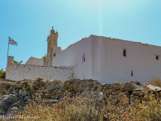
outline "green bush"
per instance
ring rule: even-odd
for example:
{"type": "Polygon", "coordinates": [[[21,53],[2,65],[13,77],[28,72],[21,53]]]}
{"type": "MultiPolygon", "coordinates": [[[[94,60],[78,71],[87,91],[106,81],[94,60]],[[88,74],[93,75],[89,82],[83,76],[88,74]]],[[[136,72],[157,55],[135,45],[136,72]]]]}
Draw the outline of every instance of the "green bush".
{"type": "Polygon", "coordinates": [[[1,68],[0,73],[0,78],[5,79],[5,73],[6,75],[5,70],[4,72],[1,68]]]}

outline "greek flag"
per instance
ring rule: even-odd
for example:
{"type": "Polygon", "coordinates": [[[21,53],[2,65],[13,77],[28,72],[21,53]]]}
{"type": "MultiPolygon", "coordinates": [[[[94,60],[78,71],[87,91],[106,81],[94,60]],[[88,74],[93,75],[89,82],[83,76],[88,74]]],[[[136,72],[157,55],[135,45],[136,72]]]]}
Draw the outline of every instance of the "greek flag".
{"type": "Polygon", "coordinates": [[[9,44],[13,45],[18,46],[18,43],[16,41],[9,37],[9,44]]]}

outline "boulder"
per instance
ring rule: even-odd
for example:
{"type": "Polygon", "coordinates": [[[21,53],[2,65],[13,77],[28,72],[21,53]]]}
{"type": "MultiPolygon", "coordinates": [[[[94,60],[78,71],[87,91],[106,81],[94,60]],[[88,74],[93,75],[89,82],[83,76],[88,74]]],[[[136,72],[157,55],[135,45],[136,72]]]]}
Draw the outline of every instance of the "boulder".
{"type": "Polygon", "coordinates": [[[73,79],[71,80],[65,81],[62,88],[64,90],[72,90],[72,85],[78,81],[80,80],[73,79]]]}
{"type": "Polygon", "coordinates": [[[154,91],[160,92],[161,91],[161,87],[150,85],[145,86],[149,89],[147,90],[154,91]]]}
{"type": "Polygon", "coordinates": [[[130,81],[130,82],[140,86],[143,86],[140,82],[136,81],[130,81]]]}
{"type": "Polygon", "coordinates": [[[127,91],[132,92],[134,90],[140,90],[138,89],[142,90],[143,88],[143,86],[137,85],[136,81],[135,83],[133,82],[124,82],[126,83],[122,83],[121,86],[121,90],[123,91],[127,91]]]}
{"type": "Polygon", "coordinates": [[[82,80],[76,79],[78,80],[75,79],[73,80],[71,80],[64,82],[64,84],[62,88],[62,89],[66,91],[66,90],[71,91],[78,93],[82,93],[82,92],[90,90],[91,91],[93,91],[100,92],[102,88],[101,82],[100,84],[98,81],[90,79],[88,80],[82,80]]]}
{"type": "Polygon", "coordinates": [[[41,87],[45,85],[45,80],[44,80],[40,78],[39,78],[35,80],[32,85],[33,89],[40,89],[41,87]]]}
{"type": "Polygon", "coordinates": [[[96,94],[95,99],[97,101],[101,101],[103,98],[103,92],[98,92],[100,93],[96,94]]]}
{"type": "Polygon", "coordinates": [[[51,96],[52,99],[58,99],[63,98],[64,93],[65,93],[63,90],[59,89],[55,90],[54,90],[52,95],[51,96]]]}
{"type": "Polygon", "coordinates": [[[25,97],[26,95],[26,90],[22,91],[22,96],[25,97]]]}
{"type": "Polygon", "coordinates": [[[110,84],[106,84],[102,85],[102,91],[112,90],[116,91],[120,90],[121,86],[121,84],[119,83],[114,83],[110,84]]]}
{"type": "Polygon", "coordinates": [[[63,82],[62,81],[54,80],[56,81],[51,81],[45,84],[46,89],[49,91],[62,88],[63,84],[63,82]]]}
{"type": "Polygon", "coordinates": [[[8,110],[13,107],[18,106],[24,106],[25,104],[25,102],[17,96],[12,94],[8,95],[5,95],[1,97],[0,102],[0,111],[2,115],[5,115],[8,110]]]}

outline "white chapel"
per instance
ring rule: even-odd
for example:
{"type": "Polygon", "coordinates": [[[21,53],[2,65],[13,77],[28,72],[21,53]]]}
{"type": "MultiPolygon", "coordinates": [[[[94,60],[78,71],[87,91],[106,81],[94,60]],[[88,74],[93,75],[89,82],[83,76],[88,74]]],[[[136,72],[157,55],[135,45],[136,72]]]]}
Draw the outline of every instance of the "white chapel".
{"type": "MultiPolygon", "coordinates": [[[[69,67],[72,72],[67,76],[72,75],[72,78],[85,79],[93,79],[97,80],[102,83],[111,83],[121,81],[139,81],[145,83],[150,80],[154,78],[161,78],[161,47],[153,45],[146,44],[139,42],[135,42],[124,40],[107,37],[92,35],[77,42],[62,50],[61,47],[58,47],[58,33],[52,28],[50,34],[47,38],[47,45],[48,43],[47,51],[47,55],[46,55],[40,59],[32,57],[22,66],[31,66],[35,66],[32,68],[45,67],[43,68],[53,67],[58,69],[65,68],[69,67]]],[[[9,67],[8,71],[11,72],[14,67],[9,67]]],[[[11,73],[9,73],[8,79],[9,78],[13,77],[11,73]]],[[[57,78],[56,74],[50,78],[57,78]]],[[[47,79],[47,74],[51,72],[44,71],[46,74],[47,79]]],[[[68,73],[66,70],[61,73],[68,73]]],[[[17,71],[13,74],[18,73],[17,71]]],[[[33,71],[36,73],[38,71],[33,71]]],[[[16,66],[11,64],[9,65],[16,66]]]]}

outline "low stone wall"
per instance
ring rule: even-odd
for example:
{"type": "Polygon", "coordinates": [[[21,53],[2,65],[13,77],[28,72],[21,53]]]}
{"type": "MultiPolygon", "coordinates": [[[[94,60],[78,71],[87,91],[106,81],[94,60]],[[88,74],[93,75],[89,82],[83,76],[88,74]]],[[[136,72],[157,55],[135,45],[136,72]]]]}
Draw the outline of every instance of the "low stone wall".
{"type": "MultiPolygon", "coordinates": [[[[67,101],[69,99],[65,99],[65,97],[71,97],[69,98],[76,97],[80,97],[80,98],[85,97],[92,99],[95,103],[96,104],[100,103],[104,103],[110,99],[115,105],[119,104],[121,100],[126,103],[131,104],[137,100],[142,100],[147,101],[148,99],[148,95],[153,94],[155,94],[156,98],[158,98],[158,102],[161,100],[161,87],[150,85],[144,86],[139,83],[141,82],[124,82],[120,83],[104,84],[104,85],[95,80],[84,80],[74,79],[63,82],[59,80],[49,81],[50,80],[45,80],[38,78],[40,79],[32,80],[27,80],[27,79],[19,81],[13,81],[0,79],[0,95],[3,95],[0,99],[0,115],[7,115],[5,114],[11,115],[15,114],[21,110],[23,106],[24,108],[26,104],[30,104],[34,101],[35,103],[51,105],[62,101],[63,99],[67,101]]],[[[76,105],[81,105],[84,104],[79,102],[79,98],[74,101],[76,105]]],[[[119,106],[123,105],[125,106],[122,102],[119,106]]],[[[123,111],[127,110],[122,108],[122,112],[123,111]]],[[[156,103],[159,105],[161,103],[156,103]]],[[[154,103],[153,105],[157,104],[153,102],[154,103]]],[[[127,105],[126,105],[127,108],[129,106],[127,105]]],[[[147,109],[149,109],[148,106],[147,109]]],[[[99,105],[94,105],[97,106],[99,105]]],[[[101,108],[103,107],[98,107],[101,108]]]]}
{"type": "Polygon", "coordinates": [[[26,79],[37,79],[38,77],[43,79],[50,80],[60,80],[65,81],[73,78],[74,72],[74,68],[72,67],[51,67],[41,66],[31,65],[15,64],[10,64],[7,66],[6,75],[6,79],[14,80],[16,81],[26,79]]]}

